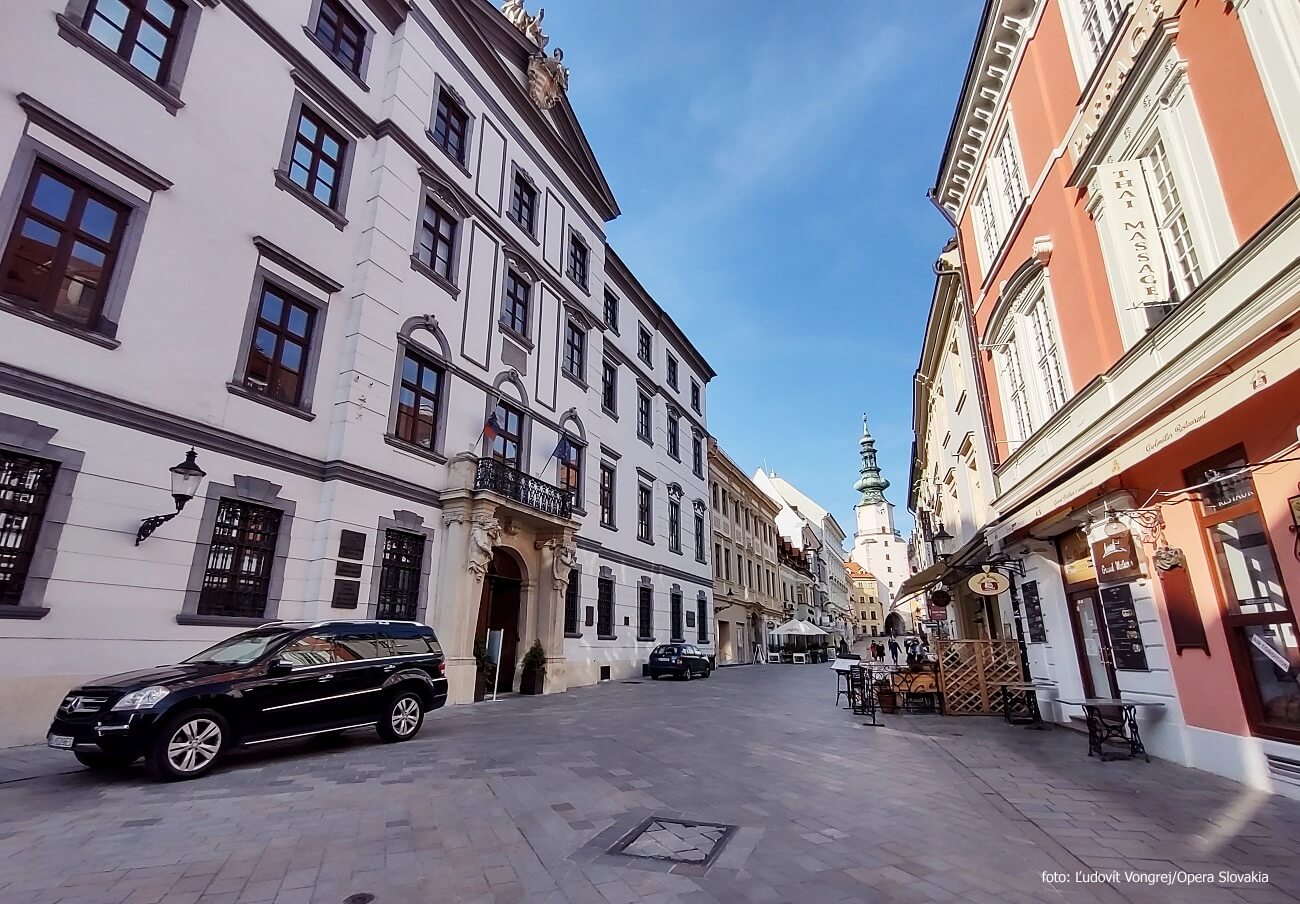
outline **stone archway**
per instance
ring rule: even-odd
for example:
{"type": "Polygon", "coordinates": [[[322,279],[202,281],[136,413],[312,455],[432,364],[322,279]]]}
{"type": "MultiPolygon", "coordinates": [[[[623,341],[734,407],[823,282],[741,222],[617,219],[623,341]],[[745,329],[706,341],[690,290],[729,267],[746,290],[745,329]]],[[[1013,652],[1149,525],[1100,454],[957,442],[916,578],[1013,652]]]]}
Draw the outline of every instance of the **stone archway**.
{"type": "Polygon", "coordinates": [[[902,636],[907,633],[905,622],[900,614],[896,612],[891,612],[885,617],[884,628],[884,633],[888,636],[902,636]]]}
{"type": "Polygon", "coordinates": [[[494,547],[484,575],[475,632],[475,643],[487,643],[489,630],[501,630],[502,636],[496,691],[500,693],[512,690],[515,683],[516,664],[522,655],[521,642],[526,624],[527,606],[527,568],[522,556],[512,548],[499,546],[494,547]]]}

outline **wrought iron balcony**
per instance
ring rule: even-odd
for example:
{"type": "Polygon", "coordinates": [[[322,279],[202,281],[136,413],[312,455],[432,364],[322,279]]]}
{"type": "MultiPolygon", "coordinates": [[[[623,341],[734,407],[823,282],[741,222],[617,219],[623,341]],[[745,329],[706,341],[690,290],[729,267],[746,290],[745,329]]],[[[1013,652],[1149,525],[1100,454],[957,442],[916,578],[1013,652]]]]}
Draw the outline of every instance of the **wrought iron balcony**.
{"type": "Polygon", "coordinates": [[[483,458],[478,461],[475,478],[475,489],[490,491],[548,515],[564,518],[572,518],[573,497],[570,491],[556,487],[493,458],[483,458]]]}

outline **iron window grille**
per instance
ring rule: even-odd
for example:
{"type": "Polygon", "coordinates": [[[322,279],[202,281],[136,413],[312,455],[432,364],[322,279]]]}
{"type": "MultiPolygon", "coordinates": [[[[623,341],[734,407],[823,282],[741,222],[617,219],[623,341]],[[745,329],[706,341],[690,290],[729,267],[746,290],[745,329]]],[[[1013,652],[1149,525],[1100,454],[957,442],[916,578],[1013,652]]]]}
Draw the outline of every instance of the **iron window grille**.
{"type": "Polygon", "coordinates": [[[639,437],[645,440],[651,440],[651,401],[649,396],[641,391],[638,395],[637,416],[637,432],[639,437]]]}
{"type": "Polygon", "coordinates": [[[527,337],[531,285],[517,275],[513,270],[508,270],[506,281],[506,291],[501,314],[501,324],[522,337],[527,337]]]}
{"type": "Polygon", "coordinates": [[[418,613],[426,537],[404,531],[388,529],[385,534],[380,573],[376,619],[416,620],[418,613]]]}
{"type": "Polygon", "coordinates": [[[579,585],[580,571],[575,568],[570,570],[568,584],[565,595],[565,611],[564,632],[568,635],[579,635],[580,631],[579,616],[579,585]]]}
{"type": "Polygon", "coordinates": [[[638,539],[647,543],[652,542],[651,521],[652,499],[652,492],[649,486],[642,484],[638,486],[638,539]]]}
{"type": "Polygon", "coordinates": [[[323,0],[318,15],[314,33],[326,51],[341,65],[355,75],[360,76],[365,48],[366,30],[357,19],[336,0],[323,0]]]}
{"type": "Polygon", "coordinates": [[[570,243],[568,266],[568,276],[582,288],[586,289],[588,285],[589,251],[585,243],[576,234],[571,236],[570,243]]]}
{"type": "Polygon", "coordinates": [[[265,612],[282,514],[280,510],[236,500],[222,499],[219,505],[197,608],[198,614],[239,617],[262,617],[265,612]]]}
{"type": "Polygon", "coordinates": [[[97,323],[128,220],[128,208],[81,181],[38,162],[25,188],[16,220],[0,265],[0,292],[57,319],[90,328],[97,323]]]}
{"type": "Polygon", "coordinates": [[[647,364],[652,366],[652,337],[649,331],[643,326],[639,326],[638,339],[638,357],[647,364]]]}
{"type": "Polygon", "coordinates": [[[435,143],[457,162],[464,164],[467,150],[466,143],[469,119],[468,114],[460,104],[456,102],[446,90],[442,89],[439,94],[432,133],[435,143]]]}
{"type": "Polygon", "coordinates": [[[398,408],[395,429],[395,437],[431,452],[435,446],[442,388],[445,377],[444,371],[410,350],[405,353],[398,396],[398,408]]]}
{"type": "Polygon", "coordinates": [[[697,602],[697,643],[702,644],[706,644],[710,642],[709,630],[708,607],[708,601],[700,598],[697,602]]]}
{"type": "Polygon", "coordinates": [[[33,558],[37,540],[58,468],[57,463],[0,450],[0,605],[19,605],[33,558]]]}
{"type": "Polygon", "coordinates": [[[653,588],[642,584],[638,589],[638,641],[648,641],[654,639],[653,616],[653,588]]]}
{"type": "Polygon", "coordinates": [[[419,259],[435,273],[450,282],[454,282],[454,248],[459,225],[459,221],[433,200],[426,200],[420,234],[419,259]]]}
{"type": "Polygon", "coordinates": [[[339,196],[339,182],[346,142],[339,134],[324,124],[322,119],[305,107],[301,110],[288,170],[288,178],[318,201],[332,209],[337,207],[339,196]]]}
{"type": "Polygon", "coordinates": [[[602,363],[602,406],[607,413],[617,414],[617,365],[607,360],[602,363]]]}
{"type": "Polygon", "coordinates": [[[570,321],[566,326],[565,370],[572,376],[581,381],[585,381],[586,331],[570,321]]]}
{"type": "Polygon", "coordinates": [[[176,0],[91,0],[81,25],[87,33],[135,69],[156,83],[164,84],[169,76],[182,23],[186,11],[184,5],[176,0]]]}
{"type": "Polygon", "coordinates": [[[600,469],[599,503],[600,507],[600,522],[602,526],[611,528],[615,526],[615,468],[606,464],[601,464],[600,469]]]}
{"type": "Polygon", "coordinates": [[[244,388],[292,406],[300,404],[315,315],[314,309],[267,283],[262,290],[244,377],[244,388]]]}
{"type": "Polygon", "coordinates": [[[600,638],[614,638],[614,581],[610,578],[603,577],[598,579],[597,612],[597,633],[600,638]]]}
{"type": "Polygon", "coordinates": [[[684,619],[683,598],[681,592],[674,592],[670,594],[671,608],[671,641],[675,643],[681,643],[685,641],[683,623],[684,619]]]}
{"type": "Polygon", "coordinates": [[[535,215],[537,192],[520,173],[516,173],[513,184],[510,213],[511,218],[528,234],[533,235],[535,231],[535,215]]]}

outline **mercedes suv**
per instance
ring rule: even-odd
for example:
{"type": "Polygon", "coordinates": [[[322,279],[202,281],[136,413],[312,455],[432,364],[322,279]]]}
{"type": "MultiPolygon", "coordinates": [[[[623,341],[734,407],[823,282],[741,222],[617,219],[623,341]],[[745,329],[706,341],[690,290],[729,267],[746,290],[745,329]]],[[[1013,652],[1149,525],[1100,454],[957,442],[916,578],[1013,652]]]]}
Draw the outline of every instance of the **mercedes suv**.
{"type": "Polygon", "coordinates": [[[123,768],[143,756],[154,775],[165,780],[194,779],[210,771],[230,748],[373,727],[384,741],[407,741],[420,730],[426,711],[443,706],[448,695],[444,656],[432,628],[418,623],[390,621],[336,621],[315,623],[274,622],[234,636],[177,664],[110,676],[74,689],[62,700],[46,738],[48,746],[71,751],[82,764],[93,769],[123,768]]]}

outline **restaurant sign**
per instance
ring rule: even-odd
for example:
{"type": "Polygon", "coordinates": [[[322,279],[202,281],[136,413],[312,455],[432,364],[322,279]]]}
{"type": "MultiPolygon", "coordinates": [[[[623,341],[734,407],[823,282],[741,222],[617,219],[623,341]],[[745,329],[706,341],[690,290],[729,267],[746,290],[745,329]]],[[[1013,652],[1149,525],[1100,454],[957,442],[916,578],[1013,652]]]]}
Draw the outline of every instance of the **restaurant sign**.
{"type": "Polygon", "coordinates": [[[969,588],[975,593],[982,596],[996,596],[1006,591],[1010,585],[1009,578],[997,572],[986,571],[972,576],[968,582],[969,588]]]}
{"type": "Polygon", "coordinates": [[[1098,583],[1115,583],[1136,580],[1144,577],[1134,538],[1131,531],[1126,528],[1115,533],[1102,537],[1091,544],[1092,554],[1095,566],[1098,583]]]}

